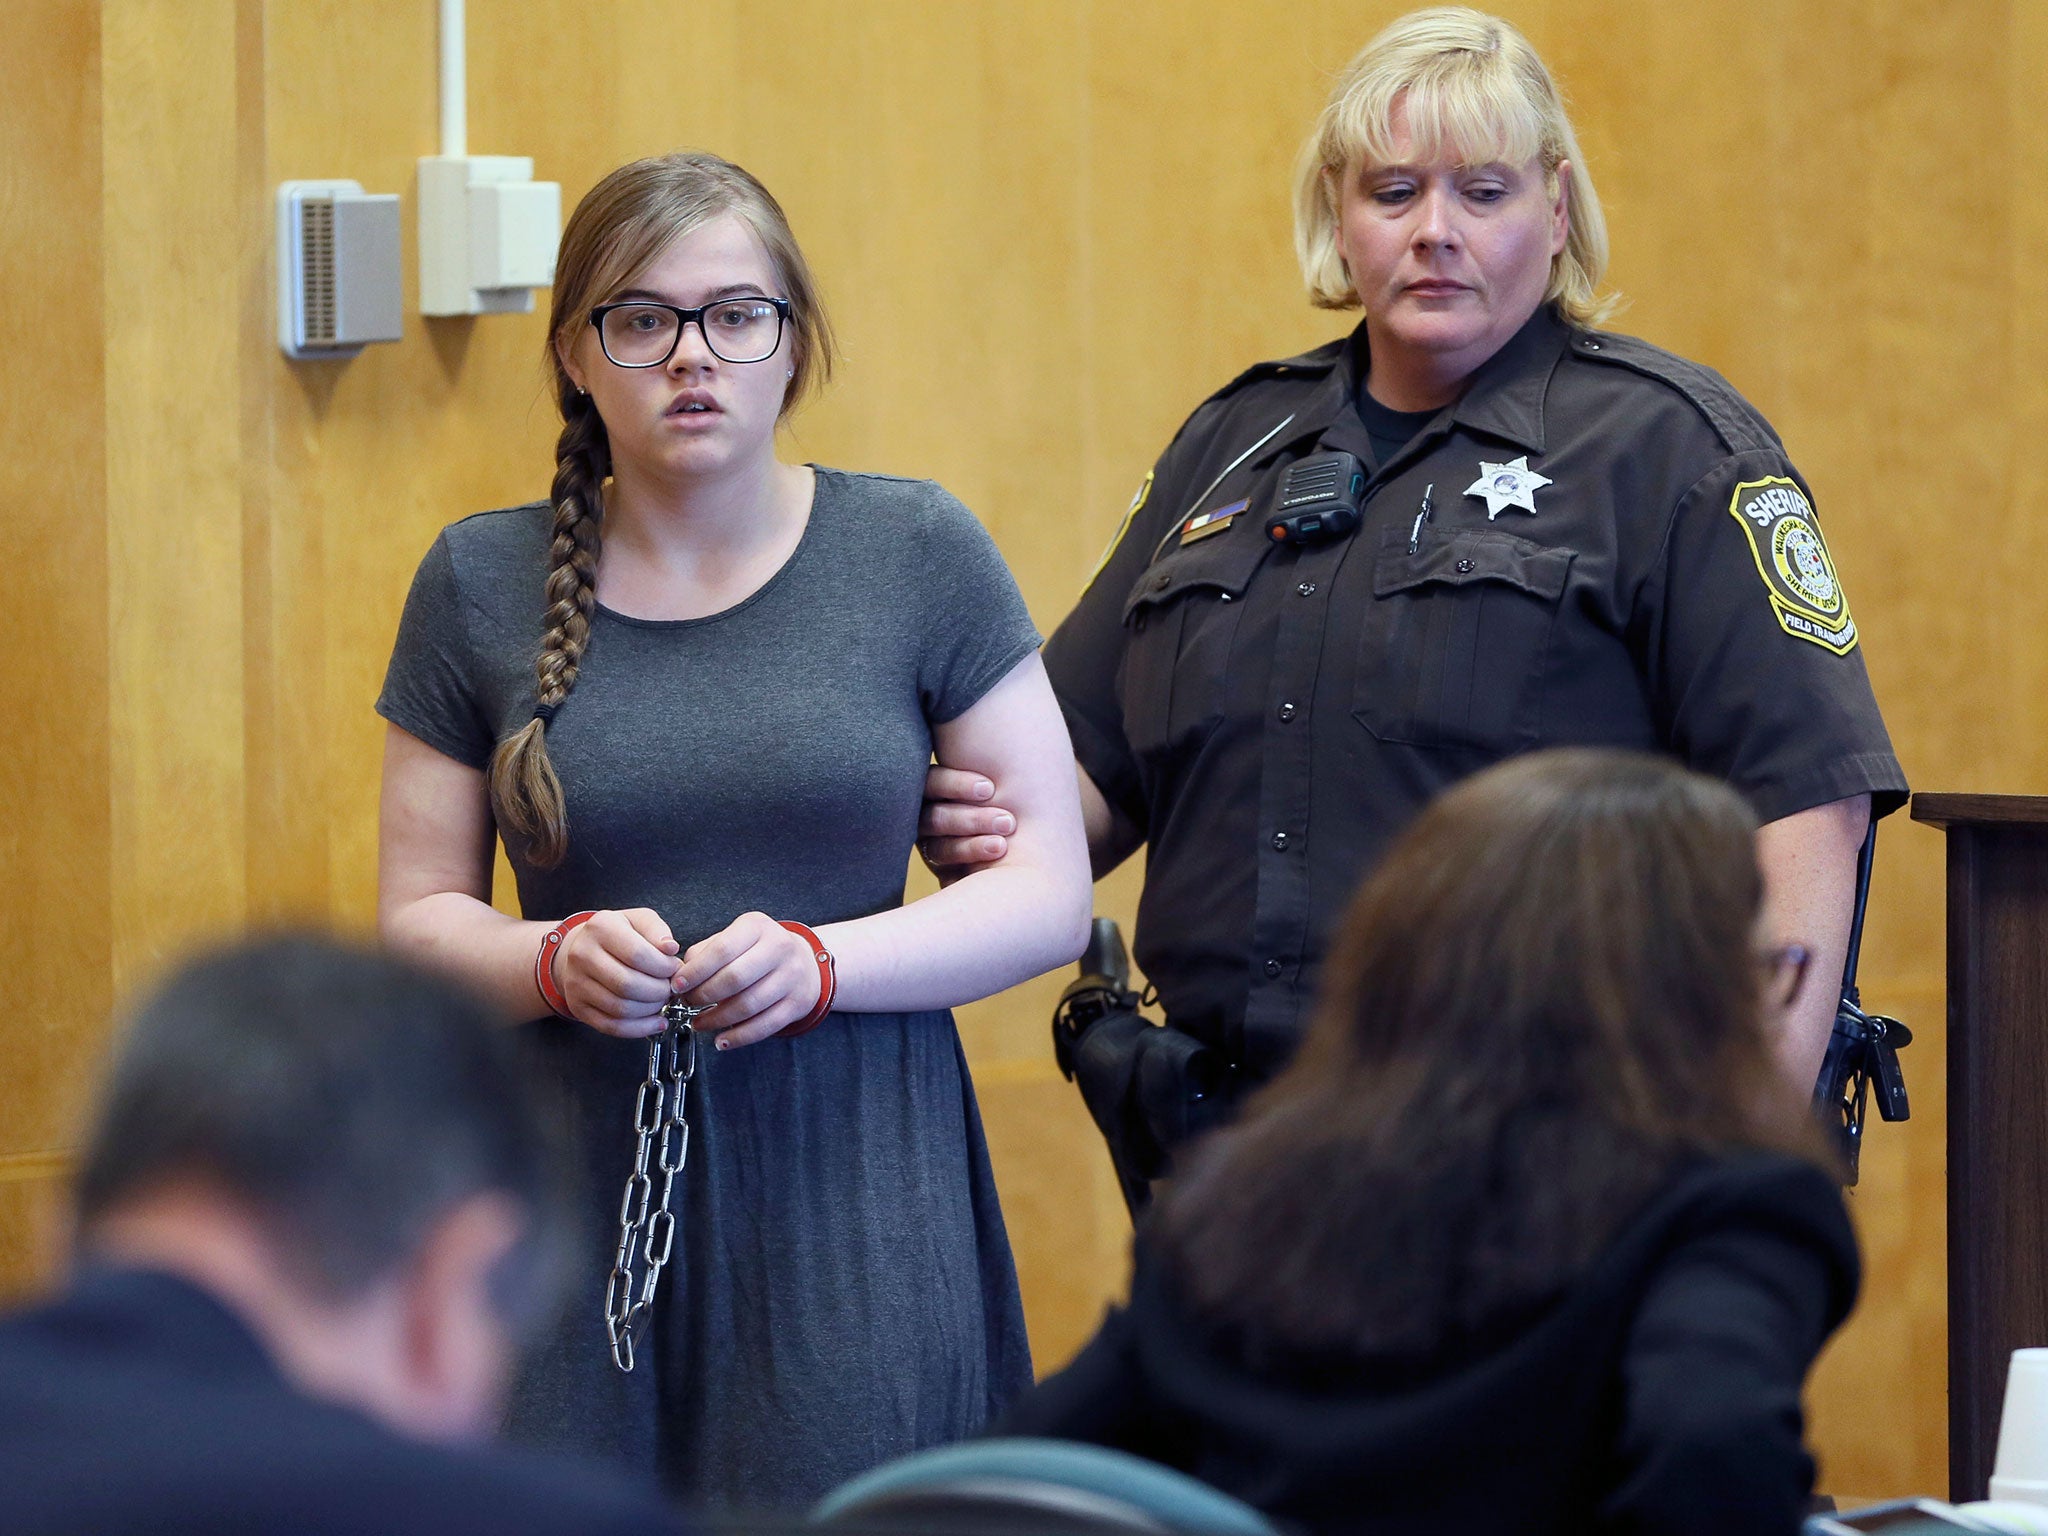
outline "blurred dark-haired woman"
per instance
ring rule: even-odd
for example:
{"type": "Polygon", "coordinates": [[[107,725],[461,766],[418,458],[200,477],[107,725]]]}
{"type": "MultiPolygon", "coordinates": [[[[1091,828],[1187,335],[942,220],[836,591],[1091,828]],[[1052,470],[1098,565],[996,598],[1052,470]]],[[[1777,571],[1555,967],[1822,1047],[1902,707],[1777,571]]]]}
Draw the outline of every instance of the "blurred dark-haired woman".
{"type": "Polygon", "coordinates": [[[1516,758],[1454,787],[1419,818],[1356,897],[1333,948],[1319,1014],[1296,1060],[1192,1164],[1138,1238],[1131,1298],[1071,1365],[1019,1406],[1007,1429],[1112,1444],[1181,1468],[1311,1531],[1795,1533],[1813,1483],[1799,1400],[1807,1367],[1852,1305],[1859,1277],[1854,1237],[1815,1131],[1771,1067],[1770,1029],[1806,983],[1803,947],[1762,948],[1754,813],[1726,786],[1650,755],[1570,749],[1516,758]]]}

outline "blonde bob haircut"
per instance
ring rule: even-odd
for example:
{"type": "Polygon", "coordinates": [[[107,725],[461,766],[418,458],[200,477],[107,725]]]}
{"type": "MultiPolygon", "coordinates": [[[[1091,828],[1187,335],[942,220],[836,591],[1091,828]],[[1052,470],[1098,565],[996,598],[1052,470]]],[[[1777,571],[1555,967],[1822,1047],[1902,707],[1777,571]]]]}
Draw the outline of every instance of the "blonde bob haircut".
{"type": "Polygon", "coordinates": [[[1448,149],[1461,164],[1541,162],[1547,194],[1556,196],[1559,164],[1569,163],[1566,246],[1553,260],[1546,295],[1573,324],[1590,327],[1605,321],[1619,299],[1597,294],[1609,257],[1601,207],[1554,81],[1530,43],[1508,22],[1466,6],[1418,10],[1391,23],[1357,54],[1339,77],[1298,160],[1295,191],[1295,246],[1312,303],[1321,308],[1350,309],[1361,304],[1338,248],[1339,188],[1359,164],[1393,163],[1392,126],[1396,110],[1404,107],[1411,155],[1428,162],[1448,149]]]}

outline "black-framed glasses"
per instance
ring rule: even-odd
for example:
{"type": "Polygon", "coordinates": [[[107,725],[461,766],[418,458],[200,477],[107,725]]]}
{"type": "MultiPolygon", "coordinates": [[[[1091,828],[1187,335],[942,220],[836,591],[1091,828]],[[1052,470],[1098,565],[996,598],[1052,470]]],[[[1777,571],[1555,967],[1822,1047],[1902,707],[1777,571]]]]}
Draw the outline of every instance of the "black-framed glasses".
{"type": "Polygon", "coordinates": [[[709,350],[722,361],[739,364],[763,361],[775,354],[791,310],[790,300],[751,294],[722,300],[694,309],[651,301],[633,300],[596,306],[589,313],[589,323],[596,329],[605,355],[614,365],[626,368],[647,368],[665,365],[675,352],[685,328],[695,322],[709,350]]]}
{"type": "Polygon", "coordinates": [[[1801,994],[1813,957],[1811,951],[1803,944],[1792,943],[1759,953],[1758,962],[1764,978],[1765,1000],[1768,1006],[1778,1009],[1789,1008],[1801,994]]]}

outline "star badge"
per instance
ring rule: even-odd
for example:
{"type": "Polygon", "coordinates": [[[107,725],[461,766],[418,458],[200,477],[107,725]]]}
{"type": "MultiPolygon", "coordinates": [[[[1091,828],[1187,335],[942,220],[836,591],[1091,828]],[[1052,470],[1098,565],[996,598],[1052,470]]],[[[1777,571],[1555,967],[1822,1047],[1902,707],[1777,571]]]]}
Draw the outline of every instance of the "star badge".
{"type": "Polygon", "coordinates": [[[1487,501],[1489,521],[1495,519],[1502,510],[1514,508],[1535,514],[1534,492],[1553,481],[1529,469],[1526,455],[1504,464],[1481,462],[1481,476],[1463,494],[1482,497],[1487,501]]]}

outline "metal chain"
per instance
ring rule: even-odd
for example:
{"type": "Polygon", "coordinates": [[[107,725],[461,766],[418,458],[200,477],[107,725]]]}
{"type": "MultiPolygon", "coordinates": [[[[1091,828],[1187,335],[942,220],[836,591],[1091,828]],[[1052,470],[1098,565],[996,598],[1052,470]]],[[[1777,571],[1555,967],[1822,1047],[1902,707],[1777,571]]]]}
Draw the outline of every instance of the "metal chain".
{"type": "Polygon", "coordinates": [[[685,1111],[686,1089],[696,1070],[696,1035],[691,1022],[709,1009],[693,1007],[673,998],[662,1010],[668,1026],[648,1041],[647,1075],[638,1087],[634,1115],[637,1146],[633,1173],[626,1182],[619,1212],[620,1236],[605,1294],[604,1313],[613,1362],[622,1373],[634,1370],[634,1335],[650,1315],[661,1271],[671,1256],[676,1224],[670,1208],[676,1178],[685,1165],[690,1131],[685,1111]],[[633,1294],[636,1239],[643,1268],[637,1300],[633,1294]],[[654,1199],[650,1159],[661,1180],[658,1205],[654,1199]]]}

